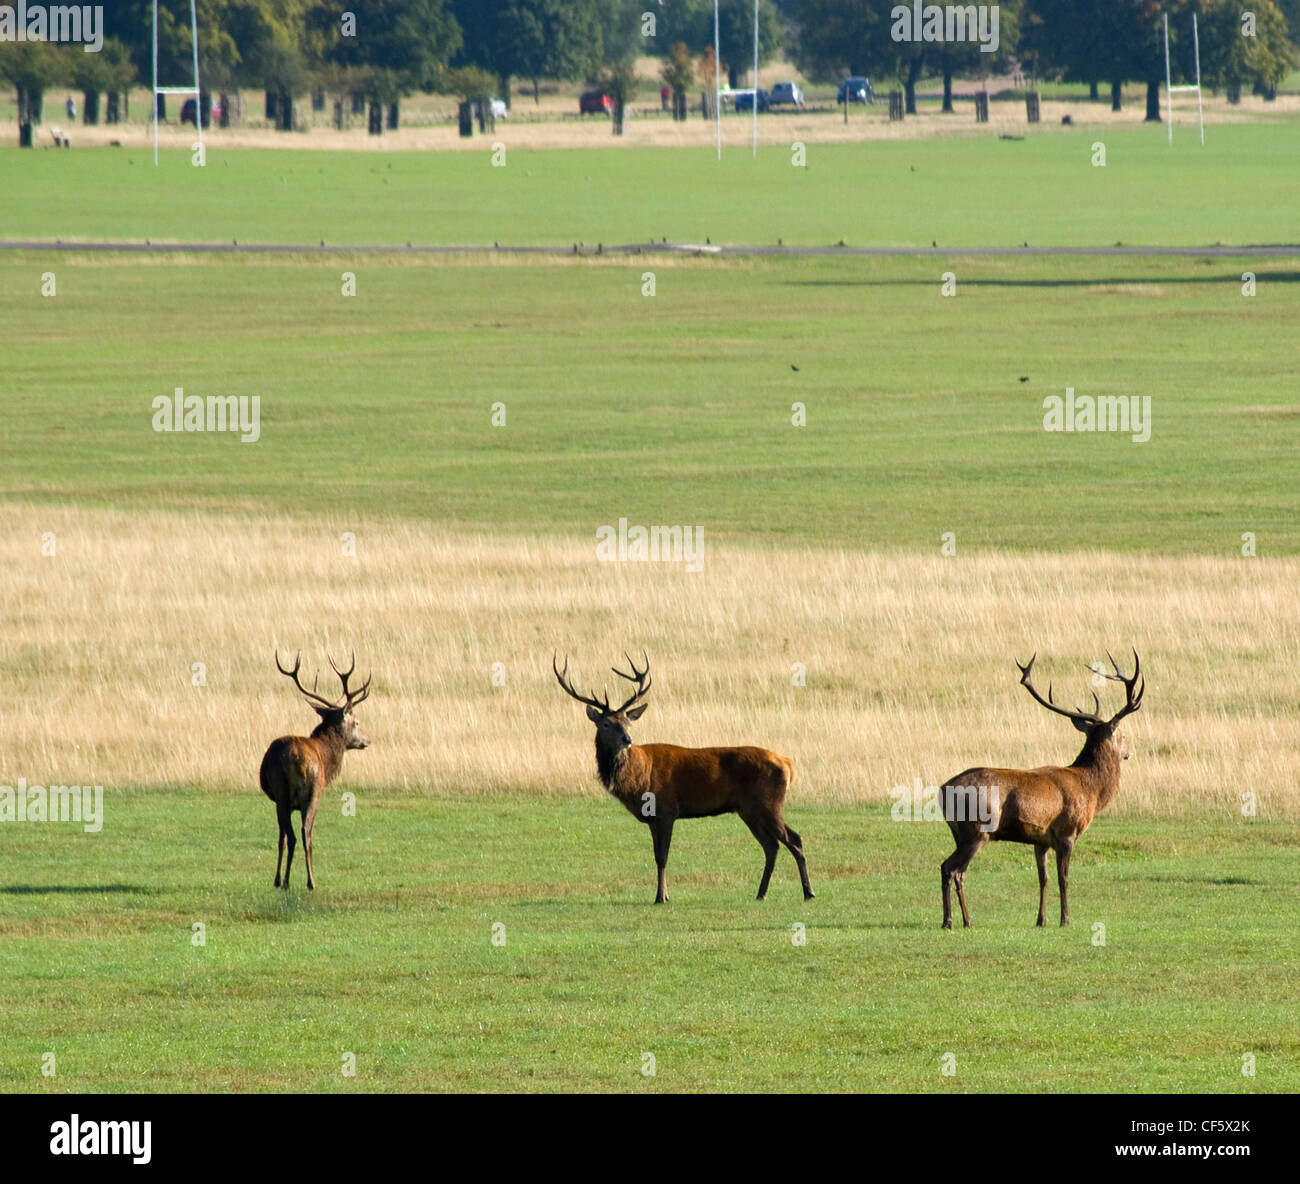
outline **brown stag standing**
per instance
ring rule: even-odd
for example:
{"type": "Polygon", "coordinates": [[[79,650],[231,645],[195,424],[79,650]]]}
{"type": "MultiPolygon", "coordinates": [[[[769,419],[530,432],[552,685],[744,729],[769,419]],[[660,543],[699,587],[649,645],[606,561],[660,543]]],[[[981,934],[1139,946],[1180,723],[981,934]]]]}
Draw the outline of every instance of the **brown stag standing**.
{"type": "Polygon", "coordinates": [[[294,810],[301,812],[308,890],[314,889],[312,842],[314,823],[322,792],[338,773],[346,750],[366,748],[369,742],[356,724],[352,709],[369,695],[370,678],[356,691],[348,691],[348,680],[355,669],[355,653],[349,671],[343,672],[330,660],[330,664],[342,682],[342,701],[333,702],[306,688],[299,682],[300,653],[291,672],[280,665],[277,652],[275,661],[280,673],[290,678],[322,720],[309,737],[283,736],[272,742],[260,765],[260,788],[276,805],[279,828],[277,867],[274,886],[281,887],[281,866],[287,840],[288,858],[284,868],[283,886],[287,891],[295,844],[291,815],[294,810]]]}
{"type": "Polygon", "coordinates": [[[633,695],[618,707],[610,707],[607,692],[603,701],[580,694],[569,682],[567,657],[563,673],[555,656],[552,668],[561,687],[573,698],[586,705],[588,718],[596,725],[597,770],[604,787],[637,818],[650,826],[658,872],[657,904],[667,902],[665,871],[674,824],[679,819],[715,816],[734,812],[740,815],[765,852],[765,866],[756,899],[764,900],[780,845],[784,844],[797,862],[805,899],[813,899],[801,837],[782,820],[785,795],[795,775],[792,761],[766,749],[751,747],[688,748],[665,744],[633,744],[628,727],[647,709],[640,701],[650,689],[648,656],[641,671],[629,657],[632,674],[613,668],[613,673],[636,684],[633,695]]]}
{"type": "Polygon", "coordinates": [[[945,816],[956,844],[955,852],[941,864],[944,929],[952,929],[950,882],[955,884],[965,927],[972,925],[964,893],[964,873],[972,860],[988,841],[1010,841],[1034,845],[1040,886],[1040,905],[1036,925],[1045,926],[1048,848],[1056,851],[1062,927],[1068,923],[1067,885],[1071,850],[1097,813],[1109,807],[1118,792],[1121,763],[1132,753],[1116,725],[1126,716],[1139,709],[1146,682],[1140,678],[1140,661],[1135,649],[1133,677],[1125,677],[1108,652],[1115,673],[1104,676],[1125,686],[1126,705],[1108,720],[1100,718],[1100,704],[1094,691],[1094,713],[1060,708],[1052,701],[1051,684],[1045,700],[1032,685],[1030,675],[1036,655],[1021,670],[1021,683],[1038,703],[1069,719],[1086,736],[1082,751],[1070,766],[1019,770],[984,768],[969,769],[942,786],[941,794],[945,816]]]}

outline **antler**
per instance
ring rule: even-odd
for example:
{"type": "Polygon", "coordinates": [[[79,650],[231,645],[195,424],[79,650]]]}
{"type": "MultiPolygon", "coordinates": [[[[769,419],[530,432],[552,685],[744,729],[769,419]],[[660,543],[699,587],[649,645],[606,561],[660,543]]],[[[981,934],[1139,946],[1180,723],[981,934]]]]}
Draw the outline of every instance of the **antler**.
{"type": "Polygon", "coordinates": [[[1021,672],[1021,683],[1038,703],[1052,711],[1076,722],[1099,725],[1104,723],[1099,714],[1100,702],[1094,691],[1095,712],[1089,713],[1078,709],[1072,710],[1056,705],[1052,699],[1052,687],[1050,681],[1047,699],[1043,698],[1033,686],[1030,680],[1030,674],[1036,657],[1036,653],[1025,666],[1016,663],[1021,672]]]}
{"type": "Polygon", "coordinates": [[[1105,674],[1104,678],[1122,683],[1125,687],[1126,695],[1126,705],[1108,721],[1112,725],[1140,708],[1145,688],[1145,680],[1140,671],[1140,660],[1134,647],[1135,668],[1131,678],[1125,677],[1108,650],[1107,655],[1116,674],[1105,674]]]}
{"type": "Polygon", "coordinates": [[[636,684],[637,689],[630,698],[617,709],[615,714],[625,711],[645,695],[651,687],[648,653],[643,648],[643,657],[645,664],[644,670],[638,670],[635,663],[625,651],[625,656],[633,673],[629,674],[615,668],[611,668],[615,674],[636,684]]]}
{"type": "Polygon", "coordinates": [[[280,673],[292,678],[297,689],[310,701],[328,710],[348,710],[363,701],[368,695],[371,682],[371,677],[356,691],[348,692],[348,679],[355,670],[355,653],[352,654],[352,664],[347,672],[340,671],[330,658],[330,665],[341,679],[343,692],[343,702],[335,702],[320,695],[315,689],[318,684],[318,679],[314,680],[313,687],[310,691],[302,685],[298,677],[301,663],[300,651],[295,657],[295,663],[292,671],[286,669],[280,664],[277,649],[276,654],[276,664],[280,673]]]}
{"type": "Polygon", "coordinates": [[[1123,683],[1126,690],[1126,705],[1107,721],[1100,716],[1100,703],[1097,694],[1093,691],[1094,711],[1090,713],[1077,709],[1072,711],[1058,706],[1052,701],[1052,688],[1050,682],[1047,699],[1043,698],[1031,684],[1030,675],[1037,654],[1032,657],[1027,665],[1016,664],[1021,672],[1021,683],[1041,705],[1076,722],[1096,726],[1106,725],[1112,726],[1125,716],[1139,709],[1145,688],[1144,677],[1139,687],[1140,661],[1134,649],[1135,669],[1132,678],[1126,678],[1108,651],[1107,656],[1116,674],[1102,674],[1106,679],[1123,683]]]}
{"type": "Polygon", "coordinates": [[[575,699],[607,715],[616,714],[610,709],[607,692],[603,702],[591,697],[586,696],[577,691],[568,680],[568,663],[567,654],[563,673],[558,667],[558,654],[553,654],[553,670],[560,685],[565,692],[575,699]]]}
{"type": "Polygon", "coordinates": [[[349,709],[362,702],[368,697],[372,676],[368,677],[363,685],[357,690],[352,692],[348,691],[348,679],[355,670],[355,651],[351,653],[351,664],[347,672],[340,671],[338,667],[333,661],[332,657],[327,656],[331,666],[341,681],[344,698],[343,706],[349,709]]]}

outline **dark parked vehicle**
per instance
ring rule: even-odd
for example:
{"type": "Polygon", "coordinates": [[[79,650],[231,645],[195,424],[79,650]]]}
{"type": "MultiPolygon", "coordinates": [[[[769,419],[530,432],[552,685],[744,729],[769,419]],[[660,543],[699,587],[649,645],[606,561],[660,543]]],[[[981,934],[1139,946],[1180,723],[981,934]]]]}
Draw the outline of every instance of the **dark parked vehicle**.
{"type": "MultiPolygon", "coordinates": [[[[753,110],[755,91],[751,88],[733,91],[734,109],[737,112],[753,110]]],[[[768,111],[770,107],[770,94],[765,88],[757,88],[757,109],[760,113],[768,111]]]]}
{"type": "MultiPolygon", "coordinates": [[[[197,105],[195,99],[191,98],[185,101],[181,110],[180,120],[181,124],[196,124],[197,105]]],[[[210,126],[213,113],[205,109],[203,113],[203,126],[206,128],[210,126]]],[[[220,108],[215,113],[220,119],[220,108]]]]}
{"type": "Polygon", "coordinates": [[[606,92],[597,89],[587,91],[582,93],[579,100],[580,114],[611,114],[613,107],[613,102],[611,98],[606,92]]]}
{"type": "Polygon", "coordinates": [[[847,93],[847,101],[857,103],[875,103],[871,84],[866,77],[857,76],[844,79],[839,85],[836,103],[845,103],[847,93]]]}

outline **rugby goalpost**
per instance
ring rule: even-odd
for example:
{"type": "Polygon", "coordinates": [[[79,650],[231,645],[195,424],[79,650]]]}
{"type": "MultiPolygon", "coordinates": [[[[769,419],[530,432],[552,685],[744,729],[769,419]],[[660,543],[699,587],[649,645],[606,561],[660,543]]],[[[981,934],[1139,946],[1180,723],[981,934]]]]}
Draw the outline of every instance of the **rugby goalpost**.
{"type": "MultiPolygon", "coordinates": [[[[719,0],[714,1],[714,27],[714,115],[717,158],[720,162],[722,155],[722,145],[720,111],[720,33],[719,0]]],[[[758,129],[757,117],[758,113],[759,0],[754,0],[753,43],[752,145],[752,154],[756,159],[757,151],[758,129]]]]}
{"type": "Polygon", "coordinates": [[[1199,57],[1199,42],[1196,12],[1192,12],[1192,16],[1195,62],[1195,85],[1171,86],[1171,78],[1169,48],[1168,13],[1164,13],[1164,48],[1166,83],[1166,113],[1168,143],[1172,147],[1173,119],[1172,94],[1196,92],[1200,138],[1200,144],[1204,146],[1204,128],[1199,57]]]}
{"type": "Polygon", "coordinates": [[[159,87],[158,82],[158,0],[153,0],[152,57],[153,72],[152,105],[154,164],[158,166],[158,99],[160,95],[193,95],[195,100],[195,120],[201,161],[203,159],[202,134],[203,111],[199,75],[196,0],[190,0],[192,37],[193,87],[159,87]]]}

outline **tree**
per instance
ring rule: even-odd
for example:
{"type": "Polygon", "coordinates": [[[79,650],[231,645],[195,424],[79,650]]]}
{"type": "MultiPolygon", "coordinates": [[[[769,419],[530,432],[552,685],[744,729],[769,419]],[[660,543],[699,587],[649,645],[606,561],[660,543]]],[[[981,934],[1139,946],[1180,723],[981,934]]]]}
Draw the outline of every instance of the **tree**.
{"type": "Polygon", "coordinates": [[[498,78],[492,71],[476,66],[463,66],[443,72],[437,86],[439,92],[454,94],[459,98],[460,134],[464,136],[472,136],[472,109],[477,104],[479,109],[481,130],[485,130],[486,119],[490,113],[490,99],[498,78]]]}
{"type": "Polygon", "coordinates": [[[592,73],[602,61],[601,27],[595,0],[456,0],[455,13],[465,34],[460,62],[490,70],[499,78],[503,95],[509,103],[510,80],[515,77],[527,78],[533,85],[535,102],[539,101],[540,78],[574,79],[592,73]]]}
{"type": "Polygon", "coordinates": [[[1295,57],[1295,52],[1287,39],[1287,24],[1279,8],[1269,0],[1208,0],[1205,10],[1200,14],[1201,67],[1203,81],[1212,86],[1227,88],[1230,96],[1239,95],[1242,84],[1273,88],[1285,77],[1295,57]],[[1253,36],[1243,33],[1243,18],[1247,13],[1253,18],[1253,36]]]}
{"type": "MultiPolygon", "coordinates": [[[[720,0],[718,11],[719,48],[721,61],[725,65],[729,86],[738,87],[741,73],[750,67],[753,60],[754,0],[720,0]]],[[[712,0],[679,0],[670,7],[657,10],[657,37],[662,45],[681,41],[695,52],[702,52],[714,45],[714,6],[712,0]]],[[[759,65],[771,60],[781,46],[783,38],[783,22],[772,0],[759,0],[759,65]]]]}
{"type": "Polygon", "coordinates": [[[623,136],[625,108],[635,95],[638,84],[634,61],[624,60],[608,67],[598,78],[599,85],[611,98],[613,105],[613,134],[623,136]]]}
{"type": "Polygon", "coordinates": [[[462,45],[461,31],[446,0],[355,0],[355,29],[346,33],[337,5],[314,3],[307,14],[306,28],[319,39],[320,60],[353,70],[370,105],[369,124],[372,134],[383,133],[383,107],[389,107],[388,126],[397,126],[397,104],[402,96],[419,89],[431,89],[441,70],[462,45]]]}
{"type": "Polygon", "coordinates": [[[694,75],[694,65],[689,48],[682,42],[675,42],[669,48],[661,73],[664,84],[668,86],[672,95],[673,120],[686,120],[687,89],[691,86],[694,75]]]}
{"type": "Polygon", "coordinates": [[[44,90],[63,81],[67,78],[67,62],[59,47],[44,41],[0,41],[0,77],[14,84],[17,91],[17,115],[20,147],[33,147],[32,124],[40,122],[44,90]]]}
{"type": "Polygon", "coordinates": [[[74,86],[82,92],[83,121],[87,126],[99,123],[99,99],[102,91],[114,96],[129,88],[135,77],[135,66],[131,63],[128,46],[115,38],[106,38],[99,53],[85,53],[80,46],[68,46],[65,51],[69,57],[67,75],[74,86]]]}

